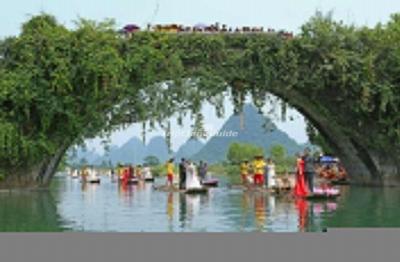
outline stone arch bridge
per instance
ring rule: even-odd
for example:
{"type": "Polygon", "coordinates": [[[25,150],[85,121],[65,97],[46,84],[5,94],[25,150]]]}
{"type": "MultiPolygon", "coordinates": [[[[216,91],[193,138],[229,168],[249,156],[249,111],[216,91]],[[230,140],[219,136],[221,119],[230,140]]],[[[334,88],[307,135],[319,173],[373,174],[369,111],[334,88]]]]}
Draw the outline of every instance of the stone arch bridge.
{"type": "Polygon", "coordinates": [[[271,34],[206,34],[196,33],[174,34],[151,32],[137,32],[128,39],[121,38],[110,23],[81,20],[73,31],[66,28],[49,15],[33,17],[24,24],[20,35],[2,40],[0,44],[0,151],[2,187],[43,186],[48,184],[67,149],[72,145],[88,138],[106,134],[122,125],[135,122],[160,123],[166,127],[164,120],[175,113],[182,114],[189,112],[198,120],[202,101],[210,101],[220,111],[223,92],[230,91],[236,108],[239,112],[245,96],[250,94],[255,105],[261,107],[271,93],[279,97],[303,114],[340,158],[355,183],[373,185],[398,185],[400,181],[399,146],[400,126],[399,112],[400,38],[400,21],[395,15],[387,25],[371,29],[346,26],[325,17],[314,17],[302,27],[302,32],[290,40],[271,34]]]}

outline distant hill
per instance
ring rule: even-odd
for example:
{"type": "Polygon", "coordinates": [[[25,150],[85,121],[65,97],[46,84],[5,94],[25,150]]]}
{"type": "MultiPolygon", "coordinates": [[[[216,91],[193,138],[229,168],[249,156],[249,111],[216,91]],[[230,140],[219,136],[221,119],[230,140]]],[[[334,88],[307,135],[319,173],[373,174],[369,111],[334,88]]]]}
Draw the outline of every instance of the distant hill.
{"type": "Polygon", "coordinates": [[[147,146],[146,147],[145,154],[143,158],[143,159],[147,156],[155,156],[162,162],[166,162],[169,157],[168,147],[165,138],[161,136],[157,136],[152,138],[151,138],[147,146]]]}
{"type": "Polygon", "coordinates": [[[121,147],[117,147],[107,153],[99,159],[96,160],[96,164],[100,164],[102,161],[110,159],[112,164],[123,163],[128,163],[141,164],[147,156],[151,155],[156,156],[159,160],[163,162],[167,160],[169,156],[168,152],[168,148],[166,142],[164,138],[160,136],[155,137],[151,138],[148,144],[144,145],[142,141],[138,137],[133,137],[123,145],[121,147]]]}
{"type": "Polygon", "coordinates": [[[257,109],[252,105],[246,104],[243,111],[244,119],[244,128],[242,131],[240,124],[240,116],[236,115],[232,115],[225,123],[219,131],[219,133],[237,132],[237,136],[213,136],[198,153],[192,156],[192,159],[197,160],[204,160],[210,163],[220,162],[226,160],[226,153],[231,143],[236,142],[248,143],[260,146],[264,148],[264,152],[268,154],[271,147],[275,144],[280,144],[286,148],[289,154],[294,154],[297,152],[302,151],[304,147],[298,144],[295,140],[291,138],[284,132],[278,129],[274,123],[268,118],[258,113],[257,109]]]}
{"type": "Polygon", "coordinates": [[[148,156],[152,155],[157,157],[161,162],[165,162],[169,157],[168,148],[164,137],[160,136],[156,136],[151,138],[148,144],[144,146],[143,141],[136,137],[133,137],[120,147],[116,146],[111,146],[109,150],[102,155],[97,154],[95,151],[86,151],[81,148],[78,148],[77,153],[75,157],[69,152],[69,162],[73,164],[79,164],[82,158],[86,159],[88,164],[99,165],[103,163],[109,163],[110,160],[113,165],[115,165],[118,163],[131,163],[138,164],[143,163],[144,159],[148,156]]]}
{"type": "Polygon", "coordinates": [[[77,147],[79,148],[75,148],[75,152],[74,153],[74,149],[70,150],[67,154],[67,158],[68,158],[70,163],[75,164],[82,164],[80,163],[83,159],[86,163],[94,163],[100,156],[98,153],[93,150],[88,150],[82,147],[77,147]]]}
{"type": "Polygon", "coordinates": [[[204,145],[204,143],[197,139],[193,138],[192,139],[188,139],[179,149],[176,153],[174,157],[178,161],[182,158],[189,158],[194,155],[198,153],[202,148],[204,145]]]}
{"type": "Polygon", "coordinates": [[[225,160],[227,151],[231,143],[238,142],[255,144],[264,148],[264,152],[268,154],[271,146],[275,144],[280,144],[284,146],[291,155],[303,150],[306,146],[313,147],[309,143],[300,145],[283,131],[279,130],[276,126],[269,118],[259,114],[254,106],[248,104],[244,106],[244,130],[241,129],[239,116],[233,115],[228,119],[218,133],[229,132],[237,132],[238,136],[214,136],[205,144],[197,139],[189,139],[179,148],[177,152],[169,155],[167,145],[164,137],[158,136],[151,138],[148,144],[144,145],[142,141],[137,137],[133,137],[120,147],[116,146],[111,146],[110,150],[102,156],[93,151],[86,151],[81,148],[77,150],[77,155],[74,159],[70,154],[70,163],[79,163],[82,158],[86,159],[88,163],[97,165],[111,161],[113,165],[119,163],[143,163],[144,158],[150,155],[156,156],[163,163],[172,155],[178,162],[181,157],[196,160],[204,160],[210,163],[220,162],[225,160]]]}
{"type": "Polygon", "coordinates": [[[99,159],[96,160],[96,164],[100,164],[104,160],[108,161],[108,158],[112,163],[114,165],[118,163],[140,163],[146,155],[145,156],[145,151],[146,147],[140,139],[136,137],[133,137],[120,147],[114,147],[109,150],[106,154],[99,159]]]}

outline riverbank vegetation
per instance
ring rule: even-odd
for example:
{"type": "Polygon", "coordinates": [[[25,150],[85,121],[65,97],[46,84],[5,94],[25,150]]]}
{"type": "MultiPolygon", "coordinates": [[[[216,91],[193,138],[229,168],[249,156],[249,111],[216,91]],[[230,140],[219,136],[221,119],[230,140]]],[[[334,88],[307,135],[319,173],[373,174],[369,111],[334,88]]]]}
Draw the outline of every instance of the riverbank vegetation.
{"type": "Polygon", "coordinates": [[[295,156],[288,156],[285,147],[279,144],[272,146],[267,154],[264,153],[262,148],[250,144],[242,143],[232,143],[228,151],[227,157],[228,161],[221,163],[210,165],[209,170],[213,175],[218,176],[226,176],[231,184],[241,184],[240,169],[240,163],[247,160],[250,164],[256,155],[265,155],[265,157],[273,160],[275,164],[275,168],[277,176],[288,174],[294,172],[296,161],[295,156]]]}

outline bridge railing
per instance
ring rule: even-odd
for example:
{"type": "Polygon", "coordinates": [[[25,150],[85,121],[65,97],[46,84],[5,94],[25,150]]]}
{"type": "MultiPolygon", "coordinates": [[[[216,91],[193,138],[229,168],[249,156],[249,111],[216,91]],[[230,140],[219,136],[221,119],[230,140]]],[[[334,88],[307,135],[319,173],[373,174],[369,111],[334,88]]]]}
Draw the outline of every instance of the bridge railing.
{"type": "Polygon", "coordinates": [[[262,34],[277,35],[287,39],[290,39],[294,37],[294,33],[282,30],[277,31],[277,30],[269,28],[265,31],[263,27],[253,27],[247,26],[232,28],[222,24],[221,28],[217,22],[216,24],[207,26],[205,25],[201,27],[199,26],[186,26],[174,24],[164,25],[152,25],[148,24],[147,28],[143,30],[138,26],[134,24],[127,25],[119,31],[120,33],[128,37],[137,32],[145,31],[150,32],[170,33],[177,34],[194,34],[192,33],[209,34],[262,34]]]}

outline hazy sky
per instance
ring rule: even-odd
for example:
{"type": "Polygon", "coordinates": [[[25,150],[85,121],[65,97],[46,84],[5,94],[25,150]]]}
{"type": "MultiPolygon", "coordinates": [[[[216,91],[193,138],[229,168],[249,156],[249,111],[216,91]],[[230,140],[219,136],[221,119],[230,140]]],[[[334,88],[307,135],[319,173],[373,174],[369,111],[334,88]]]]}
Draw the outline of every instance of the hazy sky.
{"type": "MultiPolygon", "coordinates": [[[[43,12],[55,15],[59,21],[68,26],[72,26],[75,19],[82,17],[97,20],[101,20],[105,18],[114,18],[119,26],[129,23],[136,23],[143,26],[148,23],[180,23],[191,25],[201,22],[207,23],[221,22],[232,26],[243,25],[249,25],[269,27],[297,32],[299,27],[305,22],[318,10],[325,12],[334,11],[334,17],[348,23],[371,26],[379,22],[386,22],[392,13],[400,12],[400,0],[376,0],[372,1],[364,0],[281,0],[277,1],[267,0],[200,0],[196,1],[182,0],[82,0],[71,0],[67,1],[55,0],[14,0],[12,1],[4,1],[0,10],[0,37],[18,34],[22,22],[26,21],[30,16],[43,12]]],[[[290,122],[282,123],[277,122],[278,126],[286,131],[292,137],[301,143],[307,140],[304,129],[304,122],[302,117],[292,112],[295,116],[295,120],[290,122]]],[[[122,144],[131,136],[140,134],[139,128],[135,124],[124,131],[116,132],[112,137],[115,144],[122,144]]],[[[205,106],[203,111],[206,117],[208,129],[218,129],[226,119],[217,119],[211,107],[205,106]]],[[[173,143],[175,149],[187,139],[181,137],[179,132],[173,133],[173,143]]],[[[232,111],[232,105],[227,102],[226,107],[227,117],[232,111]]],[[[184,130],[188,130],[190,123],[187,118],[184,130]]],[[[160,134],[160,132],[152,132],[149,136],[160,134]]],[[[98,141],[89,143],[97,147],[98,141]]]]}

